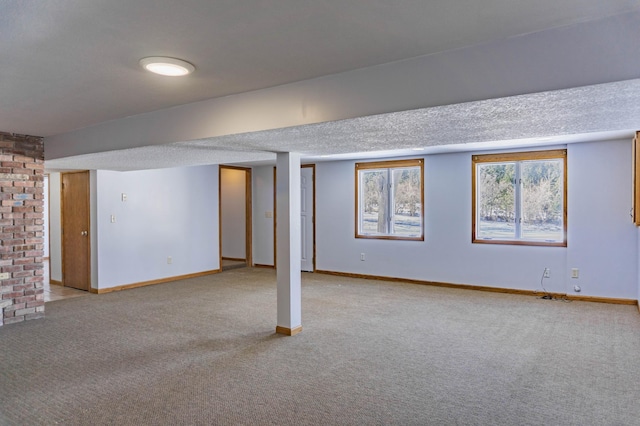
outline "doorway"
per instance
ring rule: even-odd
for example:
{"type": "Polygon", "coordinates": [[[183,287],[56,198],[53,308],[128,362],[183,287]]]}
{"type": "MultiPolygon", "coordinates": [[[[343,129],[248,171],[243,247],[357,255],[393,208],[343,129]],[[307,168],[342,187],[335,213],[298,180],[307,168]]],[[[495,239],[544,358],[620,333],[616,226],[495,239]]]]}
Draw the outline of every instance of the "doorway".
{"type": "Polygon", "coordinates": [[[90,290],[90,221],[89,172],[85,171],[61,173],[62,251],[62,285],[86,291],[90,290]]]}
{"type": "Polygon", "coordinates": [[[224,270],[247,266],[252,266],[252,210],[251,169],[231,166],[219,166],[219,193],[220,267],[224,270]]]}

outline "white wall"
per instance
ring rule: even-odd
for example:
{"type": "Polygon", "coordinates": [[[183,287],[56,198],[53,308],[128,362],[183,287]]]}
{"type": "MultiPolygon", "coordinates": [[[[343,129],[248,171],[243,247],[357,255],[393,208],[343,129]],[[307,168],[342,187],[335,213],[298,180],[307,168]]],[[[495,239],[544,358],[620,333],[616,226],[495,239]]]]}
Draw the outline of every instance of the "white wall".
{"type": "Polygon", "coordinates": [[[545,267],[551,269],[551,278],[544,281],[547,291],[572,293],[573,284],[578,281],[583,295],[634,299],[638,298],[638,236],[629,218],[631,184],[630,141],[609,141],[595,143],[573,144],[568,147],[568,248],[471,244],[471,153],[461,153],[425,156],[425,242],[354,239],[354,161],[317,163],[316,182],[317,269],[333,271],[473,285],[532,290],[540,288],[540,278],[545,267]],[[569,278],[572,267],[580,267],[580,278],[576,280],[569,278]],[[360,261],[360,253],[366,253],[366,261],[360,261]]]}
{"type": "Polygon", "coordinates": [[[263,265],[274,265],[274,186],[274,170],[273,166],[254,167],[252,171],[253,181],[253,260],[254,264],[263,265]]]}
{"type": "Polygon", "coordinates": [[[222,245],[222,256],[226,258],[242,259],[246,259],[246,172],[243,170],[221,168],[221,223],[222,245]]]}
{"type": "Polygon", "coordinates": [[[61,226],[61,213],[60,186],[61,178],[60,173],[49,173],[49,237],[50,279],[58,282],[62,281],[61,226]]]}
{"type": "Polygon", "coordinates": [[[568,166],[569,174],[569,232],[568,236],[570,247],[567,258],[567,277],[571,268],[579,268],[580,275],[578,279],[567,278],[569,291],[577,284],[582,287],[582,293],[590,295],[636,299],[638,291],[628,283],[637,280],[637,232],[630,216],[630,211],[632,204],[632,145],[630,140],[625,141],[569,145],[568,166]]]}
{"type": "Polygon", "coordinates": [[[218,166],[200,166],[194,167],[131,172],[96,171],[97,257],[97,287],[101,289],[164,278],[219,269],[218,190],[218,166]],[[122,202],[121,193],[126,193],[127,200],[122,202]],[[115,223],[111,223],[111,214],[116,217],[115,223]],[[166,261],[169,256],[173,259],[171,265],[166,261]]]}

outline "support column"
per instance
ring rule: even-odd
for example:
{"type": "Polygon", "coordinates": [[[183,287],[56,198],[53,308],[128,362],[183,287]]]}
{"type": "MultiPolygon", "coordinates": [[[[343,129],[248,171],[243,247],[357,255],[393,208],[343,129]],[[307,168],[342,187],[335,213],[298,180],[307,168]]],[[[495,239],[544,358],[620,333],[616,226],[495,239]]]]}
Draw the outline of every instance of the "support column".
{"type": "Polygon", "coordinates": [[[301,247],[300,208],[301,204],[300,181],[300,153],[277,153],[276,182],[276,194],[277,216],[276,221],[277,245],[276,249],[277,267],[277,333],[292,336],[302,331],[301,318],[301,247]]]}

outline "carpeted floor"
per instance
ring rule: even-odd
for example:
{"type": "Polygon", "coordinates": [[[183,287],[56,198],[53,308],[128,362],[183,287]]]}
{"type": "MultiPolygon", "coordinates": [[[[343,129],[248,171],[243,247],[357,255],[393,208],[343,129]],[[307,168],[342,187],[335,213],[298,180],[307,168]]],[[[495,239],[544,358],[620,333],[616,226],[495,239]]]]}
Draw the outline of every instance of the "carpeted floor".
{"type": "Polygon", "coordinates": [[[205,277],[125,291],[47,303],[46,318],[0,328],[0,425],[62,424],[67,425],[315,425],[319,424],[380,425],[626,425],[640,424],[640,316],[636,307],[582,302],[563,303],[531,297],[440,288],[410,284],[369,281],[314,274],[303,274],[303,332],[293,338],[274,335],[276,312],[275,271],[245,268],[205,277]]]}

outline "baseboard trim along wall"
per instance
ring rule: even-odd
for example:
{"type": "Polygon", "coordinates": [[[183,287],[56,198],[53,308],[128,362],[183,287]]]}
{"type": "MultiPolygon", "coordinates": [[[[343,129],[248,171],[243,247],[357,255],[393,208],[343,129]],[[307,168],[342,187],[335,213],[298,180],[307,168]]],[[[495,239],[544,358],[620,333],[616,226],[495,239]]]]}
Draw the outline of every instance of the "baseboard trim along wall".
{"type": "MultiPolygon", "coordinates": [[[[638,305],[638,300],[634,299],[612,298],[589,296],[583,296],[571,295],[563,293],[543,293],[539,291],[515,289],[484,286],[479,286],[463,284],[457,284],[411,279],[351,273],[322,270],[316,270],[315,273],[355,278],[407,283],[459,289],[493,292],[501,293],[540,296],[544,294],[548,294],[554,297],[564,298],[568,300],[582,301],[604,303],[630,305],[638,305]]],[[[640,304],[638,308],[640,311],[640,304]]]]}
{"type": "Polygon", "coordinates": [[[215,274],[221,272],[221,268],[216,270],[212,270],[189,274],[177,276],[175,276],[159,279],[141,282],[118,286],[114,287],[99,289],[91,288],[89,292],[96,294],[102,294],[119,291],[126,290],[146,286],[165,283],[169,282],[215,274]]]}
{"type": "Polygon", "coordinates": [[[253,267],[260,268],[276,269],[274,265],[260,264],[254,264],[253,267]]]}
{"type": "Polygon", "coordinates": [[[284,327],[278,326],[276,328],[276,333],[278,334],[282,334],[288,336],[293,336],[301,332],[302,330],[302,326],[299,326],[292,329],[284,327]]]}
{"type": "Polygon", "coordinates": [[[64,284],[60,281],[51,279],[49,281],[50,284],[55,285],[61,286],[64,284]]]}
{"type": "Polygon", "coordinates": [[[247,262],[246,261],[246,259],[244,258],[225,257],[222,257],[222,260],[237,261],[247,262]]]}

